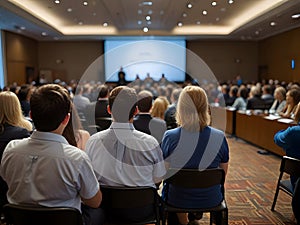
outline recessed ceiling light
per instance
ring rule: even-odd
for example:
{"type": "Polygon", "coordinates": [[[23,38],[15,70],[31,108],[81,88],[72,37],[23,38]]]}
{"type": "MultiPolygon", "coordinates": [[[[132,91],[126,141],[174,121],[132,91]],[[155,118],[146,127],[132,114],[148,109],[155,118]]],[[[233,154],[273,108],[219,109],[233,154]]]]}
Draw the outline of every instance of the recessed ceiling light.
{"type": "Polygon", "coordinates": [[[108,25],[107,21],[106,23],[105,21],[103,24],[104,27],[107,27],[108,25]]]}
{"type": "Polygon", "coordinates": [[[182,27],[183,25],[183,23],[182,22],[178,22],[177,25],[177,26],[182,27]]]}
{"type": "Polygon", "coordinates": [[[256,33],[254,34],[259,35],[260,32],[258,30],[254,32],[256,33]]]}
{"type": "Polygon", "coordinates": [[[68,12],[72,12],[72,8],[68,8],[67,11],[68,12]]]}
{"type": "Polygon", "coordinates": [[[148,27],[144,27],[143,29],[143,33],[144,31],[145,33],[149,31],[149,28],[148,27]]]}
{"type": "Polygon", "coordinates": [[[151,18],[148,14],[145,18],[147,21],[151,20],[151,18]]]}
{"type": "Polygon", "coordinates": [[[183,17],[187,17],[187,13],[183,13],[182,15],[183,17]]]}
{"type": "Polygon", "coordinates": [[[147,21],[147,24],[150,25],[153,23],[151,21],[147,21]]]}
{"type": "Polygon", "coordinates": [[[47,36],[47,33],[46,32],[42,32],[41,35],[43,36],[47,36]]]}
{"type": "Polygon", "coordinates": [[[91,15],[96,16],[98,14],[95,12],[91,15]]]}
{"type": "Polygon", "coordinates": [[[25,26],[21,26],[20,28],[21,30],[25,30],[27,28],[25,26]]]}
{"type": "Polygon", "coordinates": [[[142,10],[140,8],[138,11],[139,16],[140,15],[142,14],[142,10]]]}
{"type": "Polygon", "coordinates": [[[88,4],[87,0],[86,2],[85,0],[83,3],[84,6],[87,6],[88,4]]]}
{"type": "Polygon", "coordinates": [[[216,0],[215,2],[214,0],[211,4],[212,6],[216,6],[217,4],[216,0]]]}
{"type": "Polygon", "coordinates": [[[273,21],[269,24],[272,26],[275,26],[276,24],[277,23],[273,21]]]}
{"type": "Polygon", "coordinates": [[[142,23],[141,19],[140,21],[139,19],[138,24],[141,25],[142,23]]]}
{"type": "Polygon", "coordinates": [[[216,21],[220,21],[220,18],[218,17],[217,16],[216,21]]]}
{"type": "Polygon", "coordinates": [[[291,16],[293,19],[297,19],[300,18],[300,13],[296,14],[295,14],[291,16]]]}
{"type": "Polygon", "coordinates": [[[234,2],[234,0],[229,0],[228,2],[229,4],[233,4],[234,2]]]}
{"type": "Polygon", "coordinates": [[[83,25],[83,22],[81,21],[78,22],[79,25],[83,25]]]}
{"type": "Polygon", "coordinates": [[[60,0],[55,0],[54,2],[57,4],[61,3],[60,2],[60,0]]]}
{"type": "Polygon", "coordinates": [[[145,1],[141,4],[145,5],[152,6],[153,2],[151,1],[145,1]]]}
{"type": "Polygon", "coordinates": [[[188,3],[187,6],[187,8],[191,9],[193,6],[191,3],[188,3]]]}
{"type": "Polygon", "coordinates": [[[200,21],[196,21],[196,24],[199,25],[202,23],[200,21]]]}
{"type": "Polygon", "coordinates": [[[151,10],[149,10],[148,13],[150,15],[154,12],[151,10]]]}
{"type": "Polygon", "coordinates": [[[208,12],[205,10],[203,10],[202,14],[205,15],[207,15],[208,12]]]}

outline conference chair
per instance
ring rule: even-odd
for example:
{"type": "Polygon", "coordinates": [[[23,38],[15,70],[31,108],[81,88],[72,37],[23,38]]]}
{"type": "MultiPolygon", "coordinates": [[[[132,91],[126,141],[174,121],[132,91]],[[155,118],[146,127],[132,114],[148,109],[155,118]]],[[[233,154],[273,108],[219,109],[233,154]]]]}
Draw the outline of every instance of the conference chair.
{"type": "Polygon", "coordinates": [[[149,187],[121,187],[101,186],[102,195],[103,197],[102,201],[101,206],[105,212],[106,219],[106,223],[111,224],[129,224],[133,225],[154,224],[160,224],[159,211],[159,206],[160,202],[159,197],[155,188],[149,187]]]}
{"type": "Polygon", "coordinates": [[[79,210],[74,208],[62,207],[47,207],[28,205],[23,205],[7,204],[3,207],[6,225],[83,225],[82,216],[79,210]]]}
{"type": "Polygon", "coordinates": [[[291,157],[285,156],[283,156],[281,161],[279,177],[277,183],[276,189],[273,202],[271,209],[273,211],[274,211],[277,200],[278,195],[280,190],[284,192],[292,197],[293,195],[293,190],[290,178],[286,178],[282,175],[286,174],[294,176],[299,176],[300,178],[300,160],[291,157]]]}
{"type": "MultiPolygon", "coordinates": [[[[216,224],[227,225],[228,223],[228,208],[225,199],[224,189],[225,175],[225,171],[220,168],[214,168],[212,169],[207,169],[199,171],[198,169],[182,169],[178,170],[174,169],[169,169],[167,174],[171,174],[169,178],[165,180],[167,187],[170,185],[177,187],[188,189],[200,188],[207,188],[216,185],[221,185],[222,192],[224,197],[223,201],[218,205],[214,207],[208,208],[181,208],[175,207],[169,204],[168,201],[167,190],[166,193],[166,197],[163,202],[163,225],[166,225],[167,215],[169,212],[178,213],[210,213],[210,223],[211,225],[214,221],[213,215],[216,213],[221,213],[222,217],[220,221],[216,224]]],[[[180,198],[184,198],[184,196],[177,196],[180,198]]]]}

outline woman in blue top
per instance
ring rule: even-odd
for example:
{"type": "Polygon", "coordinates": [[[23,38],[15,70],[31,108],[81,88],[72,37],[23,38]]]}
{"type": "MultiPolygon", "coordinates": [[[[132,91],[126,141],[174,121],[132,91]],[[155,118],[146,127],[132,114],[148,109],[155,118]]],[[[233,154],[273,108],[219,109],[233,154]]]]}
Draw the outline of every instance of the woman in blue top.
{"type": "MultiPolygon", "coordinates": [[[[295,122],[299,125],[288,127],[286,130],[282,130],[276,133],[274,137],[274,141],[278,146],[282,147],[284,151],[285,151],[287,156],[292,157],[298,159],[300,159],[300,148],[299,150],[300,142],[300,128],[299,124],[300,120],[300,103],[298,103],[296,107],[294,118],[295,122]]],[[[291,176],[291,181],[293,188],[295,187],[295,183],[297,179],[297,177],[295,177],[291,176]]]]}
{"type": "MultiPolygon", "coordinates": [[[[199,168],[199,170],[210,168],[215,168],[219,167],[224,169],[225,173],[227,172],[229,157],[229,151],[227,142],[223,132],[209,126],[210,122],[209,108],[207,96],[204,90],[197,86],[187,86],[182,91],[179,97],[177,108],[176,119],[180,127],[166,131],[161,145],[166,163],[171,168],[199,168]]],[[[218,205],[223,199],[220,185],[210,188],[190,190],[175,188],[170,185],[168,189],[168,203],[178,207],[198,208],[199,207],[212,207],[218,205]],[[180,198],[179,196],[185,196],[185,199],[180,198]]],[[[187,213],[176,213],[180,224],[188,224],[189,221],[187,213]]],[[[164,187],[163,194],[163,198],[166,190],[164,187]]]]}

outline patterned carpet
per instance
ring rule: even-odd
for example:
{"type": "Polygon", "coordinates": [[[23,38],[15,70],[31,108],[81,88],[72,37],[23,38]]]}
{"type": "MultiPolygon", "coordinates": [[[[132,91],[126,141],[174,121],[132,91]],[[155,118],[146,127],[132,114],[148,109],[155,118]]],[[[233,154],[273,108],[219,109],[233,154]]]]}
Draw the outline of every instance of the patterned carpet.
{"type": "MultiPolygon", "coordinates": [[[[228,174],[226,180],[226,198],[229,210],[229,225],[269,225],[273,224],[280,225],[292,225],[296,224],[292,220],[291,198],[280,190],[274,213],[271,211],[271,207],[275,191],[276,184],[278,177],[281,158],[278,156],[271,154],[261,154],[257,153],[259,149],[242,141],[243,140],[228,137],[228,141],[230,149],[230,158],[228,174]]],[[[208,224],[208,215],[205,215],[203,219],[199,221],[199,224],[208,224]]]]}

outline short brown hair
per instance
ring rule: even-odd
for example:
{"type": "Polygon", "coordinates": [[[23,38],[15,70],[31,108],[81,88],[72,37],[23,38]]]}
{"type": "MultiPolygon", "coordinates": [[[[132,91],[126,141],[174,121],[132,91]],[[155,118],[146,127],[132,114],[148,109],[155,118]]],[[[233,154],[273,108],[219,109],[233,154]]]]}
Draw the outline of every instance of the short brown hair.
{"type": "Polygon", "coordinates": [[[56,84],[48,84],[40,87],[33,93],[30,100],[31,116],[35,126],[38,131],[48,132],[56,130],[65,118],[67,114],[71,112],[71,101],[70,96],[67,90],[63,87],[56,84]]]}
{"type": "Polygon", "coordinates": [[[116,122],[127,122],[132,118],[133,118],[137,105],[137,95],[135,90],[126,86],[119,86],[115,88],[110,92],[109,101],[109,105],[113,117],[116,122]]]}
{"type": "Polygon", "coordinates": [[[153,95],[150,91],[144,90],[138,93],[138,101],[137,105],[140,112],[149,112],[152,106],[153,96],[153,95]]]}

